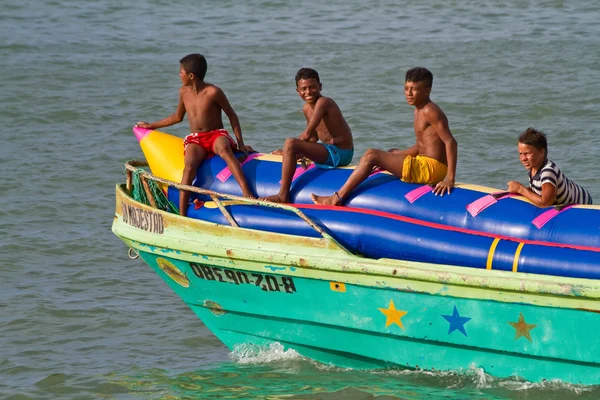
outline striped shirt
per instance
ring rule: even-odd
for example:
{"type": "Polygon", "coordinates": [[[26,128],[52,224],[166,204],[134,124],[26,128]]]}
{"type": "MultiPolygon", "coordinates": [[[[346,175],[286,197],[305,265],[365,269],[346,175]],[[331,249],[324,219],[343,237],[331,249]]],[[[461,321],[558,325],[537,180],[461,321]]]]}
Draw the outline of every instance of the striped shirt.
{"type": "Polygon", "coordinates": [[[529,185],[531,190],[538,195],[542,196],[542,185],[546,183],[552,184],[556,189],[556,205],[575,204],[592,204],[592,200],[591,196],[584,188],[568,179],[552,160],[546,159],[542,166],[534,176],[529,175],[529,185]]]}

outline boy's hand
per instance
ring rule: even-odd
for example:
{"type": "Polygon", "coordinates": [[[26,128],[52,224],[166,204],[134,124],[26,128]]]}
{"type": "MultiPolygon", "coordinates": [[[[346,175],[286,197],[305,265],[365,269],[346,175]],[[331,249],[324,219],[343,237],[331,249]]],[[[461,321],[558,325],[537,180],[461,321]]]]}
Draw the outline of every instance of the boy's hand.
{"type": "Polygon", "coordinates": [[[150,129],[151,124],[147,122],[144,121],[140,121],[134,126],[147,129],[150,129]]]}
{"type": "Polygon", "coordinates": [[[245,145],[241,144],[243,145],[239,146],[239,150],[247,154],[248,153],[256,151],[249,145],[245,145]]]}
{"type": "Polygon", "coordinates": [[[525,187],[520,183],[515,181],[509,181],[508,184],[508,189],[507,189],[510,193],[514,193],[521,194],[521,190],[525,187]]]}
{"type": "Polygon", "coordinates": [[[277,149],[270,152],[272,153],[269,154],[277,155],[281,155],[283,154],[283,150],[281,149],[277,149]]]}
{"type": "Polygon", "coordinates": [[[306,130],[305,130],[299,135],[298,139],[306,141],[310,141],[311,137],[310,133],[306,130]]]}
{"type": "Polygon", "coordinates": [[[447,191],[447,194],[450,194],[451,190],[454,186],[454,180],[453,180],[446,178],[442,181],[437,183],[434,188],[433,191],[436,196],[438,195],[443,196],[447,191]]]}
{"type": "Polygon", "coordinates": [[[238,147],[239,151],[243,152],[243,155],[237,157],[238,161],[241,163],[243,163],[246,159],[248,157],[248,153],[250,152],[254,152],[254,149],[250,146],[242,144],[240,145],[238,145],[238,147]]]}

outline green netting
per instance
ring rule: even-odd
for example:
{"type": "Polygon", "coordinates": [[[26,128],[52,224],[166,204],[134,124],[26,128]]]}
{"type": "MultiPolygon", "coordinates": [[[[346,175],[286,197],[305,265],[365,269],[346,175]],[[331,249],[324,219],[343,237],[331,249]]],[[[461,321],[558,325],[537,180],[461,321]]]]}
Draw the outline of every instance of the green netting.
{"type": "MultiPolygon", "coordinates": [[[[147,182],[151,193],[159,209],[169,212],[179,214],[178,208],[170,202],[159,186],[155,181],[147,179],[147,182]]],[[[138,168],[132,173],[133,198],[137,201],[147,205],[151,205],[144,189],[140,176],[141,173],[146,172],[142,169],[138,168]]]]}

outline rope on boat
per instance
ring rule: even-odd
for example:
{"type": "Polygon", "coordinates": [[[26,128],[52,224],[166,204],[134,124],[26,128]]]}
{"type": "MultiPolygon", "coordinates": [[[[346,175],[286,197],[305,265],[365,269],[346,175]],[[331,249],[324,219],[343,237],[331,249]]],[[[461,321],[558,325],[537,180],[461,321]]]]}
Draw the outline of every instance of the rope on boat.
{"type": "Polygon", "coordinates": [[[225,217],[232,226],[238,227],[237,223],[228,211],[219,200],[219,198],[232,200],[253,205],[263,206],[282,209],[295,214],[303,220],[324,238],[330,240],[342,249],[351,254],[348,250],[339,243],[320,226],[313,221],[300,210],[293,206],[221,193],[205,189],[179,183],[157,177],[147,172],[139,167],[148,166],[148,162],[141,160],[131,160],[125,163],[126,173],[126,188],[135,200],[162,210],[173,213],[179,213],[178,208],[170,202],[165,194],[157,183],[174,187],[178,189],[209,196],[215,203],[225,217]]]}
{"type": "Polygon", "coordinates": [[[167,197],[154,180],[147,179],[145,175],[146,173],[141,167],[133,171],[132,182],[132,195],[135,200],[158,209],[173,213],[180,213],[177,207],[169,201],[167,197]]]}

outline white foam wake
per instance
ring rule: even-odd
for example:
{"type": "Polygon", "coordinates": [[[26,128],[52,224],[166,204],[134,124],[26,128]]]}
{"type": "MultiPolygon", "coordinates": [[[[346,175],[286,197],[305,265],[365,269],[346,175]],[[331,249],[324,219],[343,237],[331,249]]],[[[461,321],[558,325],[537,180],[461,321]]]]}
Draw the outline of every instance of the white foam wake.
{"type": "Polygon", "coordinates": [[[292,349],[285,350],[283,345],[277,342],[269,344],[268,346],[262,346],[254,344],[243,344],[235,346],[230,356],[234,362],[241,364],[264,364],[279,361],[298,360],[303,358],[299,353],[292,349]]]}

